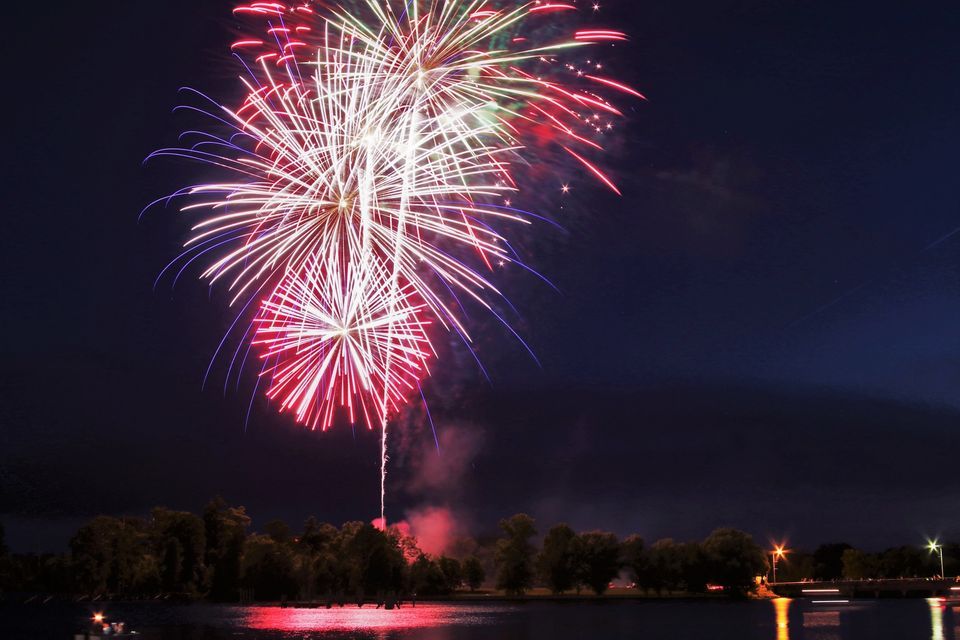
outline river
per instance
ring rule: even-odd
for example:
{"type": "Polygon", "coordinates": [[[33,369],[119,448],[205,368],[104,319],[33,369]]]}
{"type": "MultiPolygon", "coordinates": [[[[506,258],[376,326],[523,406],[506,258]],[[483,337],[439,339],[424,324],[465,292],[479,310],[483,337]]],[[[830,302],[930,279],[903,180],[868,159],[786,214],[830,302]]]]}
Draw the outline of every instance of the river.
{"type": "MultiPolygon", "coordinates": [[[[101,606],[112,620],[124,620],[146,640],[305,640],[320,638],[343,640],[607,640],[618,639],[665,640],[960,640],[960,602],[915,599],[863,600],[832,602],[781,599],[743,602],[670,600],[574,602],[569,603],[531,602],[515,604],[473,603],[424,603],[391,611],[379,610],[369,605],[362,608],[307,609],[199,604],[188,605],[122,604],[101,606]]],[[[68,604],[14,605],[0,603],[0,638],[12,640],[70,640],[95,609],[90,606],[68,604]]]]}

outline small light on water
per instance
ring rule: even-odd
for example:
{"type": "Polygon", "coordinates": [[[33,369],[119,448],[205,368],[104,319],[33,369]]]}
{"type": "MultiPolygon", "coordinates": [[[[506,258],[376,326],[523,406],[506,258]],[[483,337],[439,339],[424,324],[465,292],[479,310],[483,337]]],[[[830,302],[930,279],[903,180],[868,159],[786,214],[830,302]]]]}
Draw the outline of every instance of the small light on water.
{"type": "Polygon", "coordinates": [[[773,602],[775,608],[777,631],[777,640],[789,640],[789,615],[788,615],[791,599],[787,598],[776,598],[773,602]]]}
{"type": "Polygon", "coordinates": [[[945,636],[943,619],[944,601],[942,598],[929,598],[927,601],[929,605],[931,620],[931,640],[945,640],[945,636]]]}

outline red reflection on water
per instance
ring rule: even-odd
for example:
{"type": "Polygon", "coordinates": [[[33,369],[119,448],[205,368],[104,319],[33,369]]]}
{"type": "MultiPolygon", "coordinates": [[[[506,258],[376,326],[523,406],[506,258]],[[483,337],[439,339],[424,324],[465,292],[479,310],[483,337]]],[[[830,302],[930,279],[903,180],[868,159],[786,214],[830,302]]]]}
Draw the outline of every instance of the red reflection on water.
{"type": "Polygon", "coordinates": [[[303,608],[255,607],[248,610],[245,624],[252,629],[282,631],[346,631],[369,630],[403,630],[439,627],[453,622],[470,623],[453,608],[434,605],[422,605],[415,607],[407,606],[392,610],[378,609],[373,606],[362,607],[303,608]]]}

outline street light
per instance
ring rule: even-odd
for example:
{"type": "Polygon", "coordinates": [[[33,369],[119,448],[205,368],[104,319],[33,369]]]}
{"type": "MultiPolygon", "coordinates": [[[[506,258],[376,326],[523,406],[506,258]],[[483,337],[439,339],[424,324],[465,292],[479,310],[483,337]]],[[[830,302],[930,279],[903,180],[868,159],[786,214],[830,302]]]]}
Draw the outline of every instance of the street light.
{"type": "Polygon", "coordinates": [[[784,557],[786,552],[783,545],[775,545],[773,550],[771,551],[772,563],[773,583],[776,583],[776,572],[777,560],[784,557]]]}
{"type": "Polygon", "coordinates": [[[945,575],[944,566],[943,551],[942,544],[941,546],[937,540],[932,540],[928,542],[927,548],[930,553],[938,552],[939,556],[941,568],[940,576],[942,579],[945,575]]]}

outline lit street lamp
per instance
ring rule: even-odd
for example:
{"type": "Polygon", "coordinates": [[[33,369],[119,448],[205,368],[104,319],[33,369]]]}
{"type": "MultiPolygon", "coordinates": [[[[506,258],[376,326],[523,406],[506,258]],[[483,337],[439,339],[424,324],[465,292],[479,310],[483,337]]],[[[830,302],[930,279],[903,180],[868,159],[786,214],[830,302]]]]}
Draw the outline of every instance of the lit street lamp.
{"type": "Polygon", "coordinates": [[[785,550],[783,545],[775,545],[774,549],[771,551],[772,563],[772,583],[776,583],[776,574],[777,560],[785,556],[785,550]]]}
{"type": "Polygon", "coordinates": [[[939,553],[940,565],[941,568],[940,575],[942,579],[945,575],[944,568],[943,549],[937,540],[933,540],[928,542],[927,548],[931,554],[935,552],[939,553]]]}

